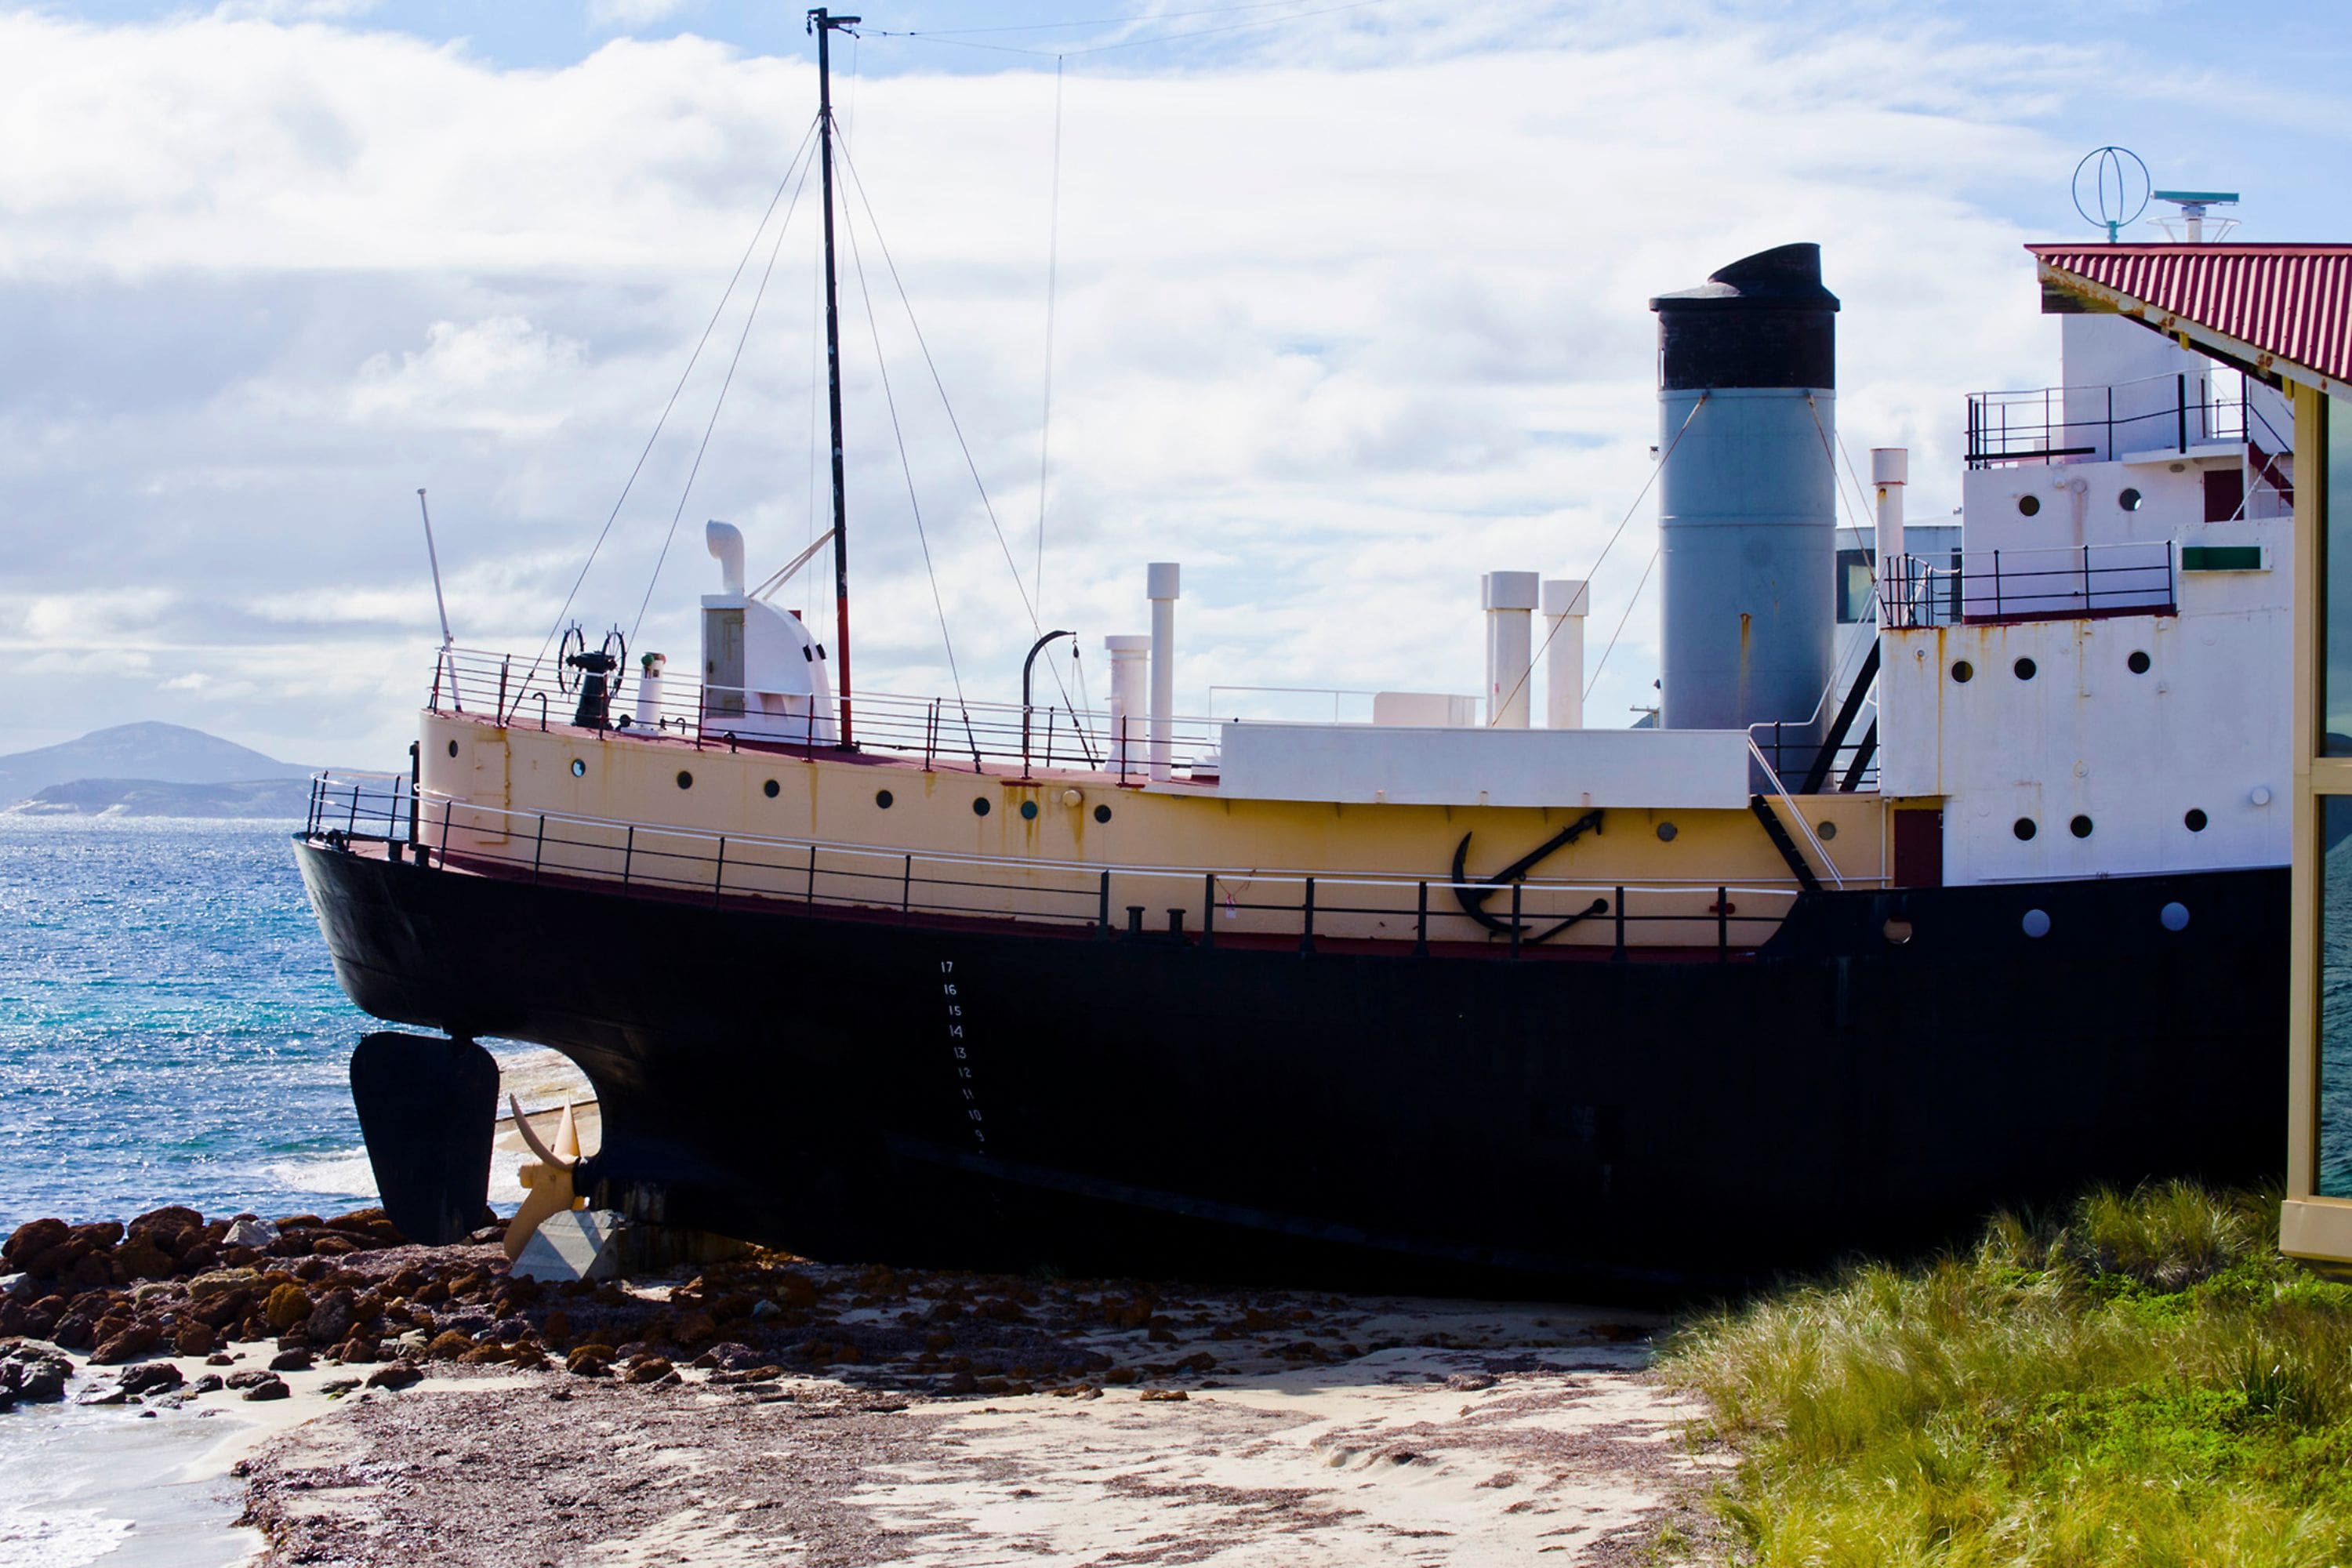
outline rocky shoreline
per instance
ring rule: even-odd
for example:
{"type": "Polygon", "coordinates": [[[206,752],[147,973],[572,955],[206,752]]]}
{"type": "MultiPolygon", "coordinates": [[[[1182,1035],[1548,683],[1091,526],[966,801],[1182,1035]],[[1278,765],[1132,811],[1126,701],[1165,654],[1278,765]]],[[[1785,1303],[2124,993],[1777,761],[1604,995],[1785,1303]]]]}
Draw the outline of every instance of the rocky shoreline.
{"type": "Polygon", "coordinates": [[[1683,1437],[1694,1407],[1646,1377],[1653,1320],[1623,1312],[838,1266],[760,1250],[666,1281],[544,1284],[509,1273],[495,1226],[452,1247],[410,1246],[378,1212],[215,1220],[175,1207],[112,1226],[34,1221],[0,1250],[0,1404],[63,1398],[173,1412],[228,1400],[314,1402],[318,1414],[242,1464],[247,1521],[264,1531],[272,1562],[493,1563],[526,1551],[628,1542],[698,1562],[767,1561],[785,1544],[821,1563],[1046,1560],[1123,1541],[1121,1561],[1214,1561],[1173,1541],[1286,1542],[1296,1561],[1483,1562],[1572,1545],[1571,1562],[1633,1562],[1663,1531],[1696,1531],[1712,1459],[1683,1437]]]}

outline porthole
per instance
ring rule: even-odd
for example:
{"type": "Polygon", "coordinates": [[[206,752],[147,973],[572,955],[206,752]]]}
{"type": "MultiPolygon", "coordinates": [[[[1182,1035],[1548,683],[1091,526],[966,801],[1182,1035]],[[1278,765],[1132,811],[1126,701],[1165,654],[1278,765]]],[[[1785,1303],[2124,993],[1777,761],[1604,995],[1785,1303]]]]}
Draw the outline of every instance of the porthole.
{"type": "Polygon", "coordinates": [[[575,757],[570,763],[570,772],[574,778],[583,777],[587,770],[585,761],[575,757]]]}
{"type": "Polygon", "coordinates": [[[991,808],[990,802],[984,797],[975,797],[972,803],[972,811],[975,816],[983,817],[989,815],[991,808]]]}
{"type": "Polygon", "coordinates": [[[2013,673],[2019,680],[2030,680],[2035,678],[2038,668],[2035,661],[2029,658],[2021,658],[2013,662],[2013,673]]]}
{"type": "Polygon", "coordinates": [[[694,781],[692,773],[688,771],[681,770],[676,775],[676,785],[681,790],[688,790],[692,787],[694,781]]]}
{"type": "Polygon", "coordinates": [[[1099,824],[1107,824],[1111,818],[1112,815],[1111,808],[1105,805],[1097,805],[1095,808],[1093,813],[1095,820],[1099,824]]]}
{"type": "Polygon", "coordinates": [[[2117,501],[2119,509],[2126,512],[2135,512],[2140,509],[2144,499],[2141,492],[2136,488],[2126,488],[2118,493],[2117,501]]]}
{"type": "Polygon", "coordinates": [[[2143,650],[2135,650],[2128,657],[2126,662],[2128,669],[2135,674],[2147,674],[2150,668],[2152,662],[2148,654],[2143,650]]]}
{"type": "Polygon", "coordinates": [[[875,798],[875,803],[877,808],[886,810],[890,808],[894,803],[893,793],[887,789],[877,790],[875,798]]]}
{"type": "Polygon", "coordinates": [[[777,797],[780,792],[780,785],[777,780],[768,779],[763,783],[762,789],[763,795],[768,798],[773,799],[777,797]]]}
{"type": "Polygon", "coordinates": [[[2178,901],[2171,901],[2164,905],[2159,913],[2160,923],[2166,931],[2177,932],[2182,931],[2189,922],[2189,912],[2184,904],[2178,901]]]}
{"type": "Polygon", "coordinates": [[[2032,517],[2037,515],[2041,509],[2041,501],[2037,496],[2028,494],[2019,498],[2017,501],[2017,510],[2023,516],[2032,517]]]}
{"type": "Polygon", "coordinates": [[[1656,837],[1662,842],[1673,842],[1678,835],[1678,829],[1675,824],[1670,821],[1659,823],[1655,829],[1656,837]]]}
{"type": "Polygon", "coordinates": [[[2038,827],[2031,817],[2020,817],[2013,823],[2012,831],[2016,838],[2021,841],[2030,841],[2037,835],[2038,827]]]}
{"type": "Polygon", "coordinates": [[[457,740],[453,739],[447,742],[447,754],[454,759],[459,754],[459,744],[457,740]]]}
{"type": "Polygon", "coordinates": [[[2200,833],[2205,830],[2209,824],[2208,815],[2202,808],[2190,808],[2184,816],[2183,822],[2187,829],[2193,833],[2200,833]]]}
{"type": "Polygon", "coordinates": [[[2087,815],[2077,815],[2070,819],[2069,829],[2072,835],[2079,839],[2086,838],[2091,836],[2094,830],[2094,822],[2087,815]]]}
{"type": "Polygon", "coordinates": [[[1824,842],[1833,840],[1837,836],[1837,826],[1833,821],[1822,820],[1816,825],[1817,835],[1824,842]]]}
{"type": "Polygon", "coordinates": [[[1020,806],[1020,814],[1024,820],[1035,820],[1040,811],[1034,800],[1024,800],[1020,806]]]}
{"type": "Polygon", "coordinates": [[[1912,939],[1914,932],[1913,925],[1906,920],[1898,917],[1886,920],[1882,928],[1882,935],[1890,945],[1904,945],[1912,939]]]}
{"type": "Polygon", "coordinates": [[[2037,908],[2028,910],[2021,919],[2021,925],[2025,936],[2037,940],[2048,934],[2052,925],[2051,918],[2045,910],[2037,908]]]}
{"type": "Polygon", "coordinates": [[[1965,684],[1973,679],[1974,672],[1973,666],[1969,661],[1963,659],[1955,662],[1951,668],[1951,675],[1954,682],[1965,684]]]}

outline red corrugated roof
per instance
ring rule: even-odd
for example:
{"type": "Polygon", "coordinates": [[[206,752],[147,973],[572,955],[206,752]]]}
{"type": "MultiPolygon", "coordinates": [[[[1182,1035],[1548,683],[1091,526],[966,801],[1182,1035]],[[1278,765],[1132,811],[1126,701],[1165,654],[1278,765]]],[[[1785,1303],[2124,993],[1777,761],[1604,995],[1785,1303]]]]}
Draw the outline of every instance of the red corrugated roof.
{"type": "Polygon", "coordinates": [[[2336,383],[2352,383],[2352,245],[2190,244],[2039,245],[2026,247],[2045,267],[2083,280],[2315,372],[2336,383]]]}

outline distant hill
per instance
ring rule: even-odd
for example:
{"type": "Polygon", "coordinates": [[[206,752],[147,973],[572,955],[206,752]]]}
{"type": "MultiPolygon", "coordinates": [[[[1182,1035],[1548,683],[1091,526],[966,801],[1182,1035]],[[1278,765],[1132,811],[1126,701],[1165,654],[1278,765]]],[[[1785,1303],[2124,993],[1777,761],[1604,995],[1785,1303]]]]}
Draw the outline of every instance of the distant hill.
{"type": "Polygon", "coordinates": [[[185,784],[141,779],[82,779],[48,786],[13,805],[0,809],[0,816],[163,817],[301,820],[308,813],[308,784],[302,776],[272,779],[205,784],[185,784]]]}
{"type": "Polygon", "coordinates": [[[281,763],[252,749],[188,727],[150,721],[109,727],[57,745],[0,757],[0,807],[58,784],[79,781],[138,781],[182,784],[205,784],[306,778],[313,770],[304,765],[281,763]]]}

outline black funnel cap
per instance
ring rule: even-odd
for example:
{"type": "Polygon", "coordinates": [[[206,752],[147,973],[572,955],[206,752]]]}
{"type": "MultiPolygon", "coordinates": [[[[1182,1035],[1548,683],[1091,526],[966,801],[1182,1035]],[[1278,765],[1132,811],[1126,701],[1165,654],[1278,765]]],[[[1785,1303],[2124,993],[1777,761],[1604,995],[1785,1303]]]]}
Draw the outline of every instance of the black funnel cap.
{"type": "Polygon", "coordinates": [[[1751,387],[1834,387],[1834,316],[1841,303],[1822,283],[1820,247],[1799,242],[1750,255],[1717,270],[1699,288],[1657,296],[1649,304],[1660,316],[1662,390],[1751,387]]]}

